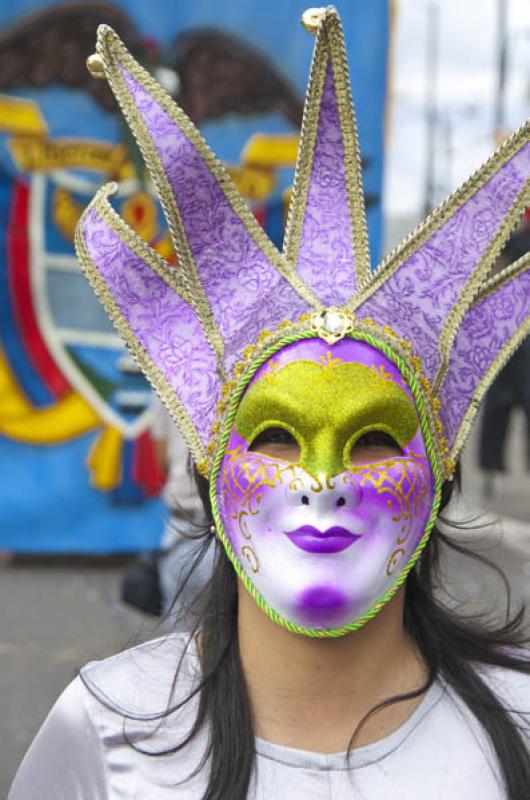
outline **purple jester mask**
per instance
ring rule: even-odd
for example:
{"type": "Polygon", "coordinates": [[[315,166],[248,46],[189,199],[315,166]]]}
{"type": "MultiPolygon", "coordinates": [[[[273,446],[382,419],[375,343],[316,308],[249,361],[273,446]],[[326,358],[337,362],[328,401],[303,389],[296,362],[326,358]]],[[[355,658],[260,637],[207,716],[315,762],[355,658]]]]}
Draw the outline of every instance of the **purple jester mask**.
{"type": "MultiPolygon", "coordinates": [[[[200,473],[208,479],[217,532],[246,588],[270,617],[291,630],[318,636],[337,635],[363,625],[392,595],[419,554],[435,518],[443,479],[450,480],[486,388],[530,330],[530,270],[524,257],[492,277],[492,269],[510,233],[530,203],[530,121],[525,124],[375,270],[371,269],[359,147],[341,24],[335,8],[312,9],[305,21],[316,36],[291,203],[282,253],[269,240],[227,174],[186,115],[134,59],[112,29],[101,25],[90,67],[97,78],[105,74],[144,157],[165,214],[179,268],[172,268],[125,223],[109,201],[119,186],[103,186],[82,216],[76,231],[76,248],[83,268],[112,321],[182,431],[200,473]],[[245,382],[241,372],[254,357],[245,382]]],[[[103,401],[97,404],[116,426],[116,413],[103,401]]]]}
{"type": "Polygon", "coordinates": [[[216,484],[216,502],[227,539],[243,579],[262,608],[281,624],[306,633],[343,632],[359,627],[389,599],[425,534],[434,500],[434,483],[413,396],[397,367],[384,354],[365,342],[345,339],[331,346],[316,338],[289,344],[266,361],[252,378],[239,405],[216,484]]]}

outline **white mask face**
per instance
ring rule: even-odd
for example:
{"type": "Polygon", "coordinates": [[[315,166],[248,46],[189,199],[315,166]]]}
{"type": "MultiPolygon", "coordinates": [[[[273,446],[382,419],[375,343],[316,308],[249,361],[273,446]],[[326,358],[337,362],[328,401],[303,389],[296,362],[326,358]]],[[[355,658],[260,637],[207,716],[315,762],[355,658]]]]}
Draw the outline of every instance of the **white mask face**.
{"type": "Polygon", "coordinates": [[[353,629],[386,600],[413,556],[429,523],[434,497],[434,483],[412,395],[396,366],[379,351],[363,342],[344,340],[333,347],[315,339],[302,341],[281,350],[257,371],[240,403],[216,483],[216,501],[227,541],[255,598],[277,623],[306,632],[334,632],[353,629]]]}

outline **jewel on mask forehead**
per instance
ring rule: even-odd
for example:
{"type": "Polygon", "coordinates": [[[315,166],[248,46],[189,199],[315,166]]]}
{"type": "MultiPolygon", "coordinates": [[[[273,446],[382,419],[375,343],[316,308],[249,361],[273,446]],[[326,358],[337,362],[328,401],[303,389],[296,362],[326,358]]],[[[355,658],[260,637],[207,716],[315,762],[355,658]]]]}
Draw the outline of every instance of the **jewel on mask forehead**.
{"type": "Polygon", "coordinates": [[[324,326],[329,333],[338,333],[342,331],[343,325],[343,320],[337,312],[331,311],[326,312],[323,320],[324,326]]]}
{"type": "Polygon", "coordinates": [[[352,329],[354,320],[354,315],[339,309],[329,308],[314,316],[313,321],[313,327],[318,335],[328,343],[335,343],[341,339],[352,329]]]}

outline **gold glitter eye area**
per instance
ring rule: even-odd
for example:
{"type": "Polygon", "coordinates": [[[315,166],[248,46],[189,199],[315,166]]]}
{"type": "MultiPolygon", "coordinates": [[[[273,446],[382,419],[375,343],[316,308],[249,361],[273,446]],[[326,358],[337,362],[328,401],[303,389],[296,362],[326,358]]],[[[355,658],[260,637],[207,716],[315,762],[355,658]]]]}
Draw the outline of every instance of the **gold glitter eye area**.
{"type": "Polygon", "coordinates": [[[352,447],[351,452],[351,461],[354,463],[359,463],[397,456],[402,456],[403,452],[401,448],[390,434],[381,430],[370,430],[361,435],[356,441],[352,447]]]}
{"type": "Polygon", "coordinates": [[[284,428],[279,426],[271,426],[261,431],[251,442],[249,448],[250,451],[258,451],[264,454],[274,457],[280,457],[290,461],[294,461],[298,459],[300,454],[300,447],[295,437],[291,432],[284,428]]]}

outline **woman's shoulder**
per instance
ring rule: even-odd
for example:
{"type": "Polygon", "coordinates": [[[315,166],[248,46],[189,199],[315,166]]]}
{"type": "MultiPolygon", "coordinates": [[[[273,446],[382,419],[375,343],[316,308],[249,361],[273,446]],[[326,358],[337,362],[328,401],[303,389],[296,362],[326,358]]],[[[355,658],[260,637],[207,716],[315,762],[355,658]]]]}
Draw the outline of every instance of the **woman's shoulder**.
{"type": "Polygon", "coordinates": [[[158,714],[171,703],[178,702],[178,695],[189,694],[189,689],[201,676],[195,640],[188,633],[173,633],[135,646],[103,660],[90,662],[80,670],[80,679],[90,694],[108,708],[125,715],[142,715],[158,714]]]}
{"type": "Polygon", "coordinates": [[[34,797],[51,798],[75,797],[79,800],[96,800],[107,797],[106,786],[106,769],[102,755],[100,739],[87,711],[85,700],[86,691],[78,676],[63,692],[51,710],[32,743],[18,770],[8,795],[8,800],[29,800],[34,797]],[[69,765],[67,769],[58,769],[59,764],[69,765]]]}
{"type": "MultiPolygon", "coordinates": [[[[188,634],[175,634],[157,639],[124,651],[104,660],[87,664],[59,697],[34,740],[20,767],[9,795],[9,800],[28,800],[35,797],[35,786],[39,787],[39,797],[75,797],[81,800],[95,800],[108,797],[108,782],[111,778],[119,786],[122,797],[121,775],[126,773],[132,759],[143,757],[127,746],[130,738],[146,742],[146,750],[161,751],[183,740],[194,719],[190,716],[191,706],[185,703],[181,712],[178,701],[187,699],[200,671],[195,644],[188,634]],[[57,770],[58,762],[68,764],[68,770],[57,770]],[[169,714],[165,713],[171,705],[176,709],[169,714]],[[165,726],[159,725],[161,718],[165,720],[165,726]]],[[[179,766],[172,762],[172,769],[179,766]]]]}

